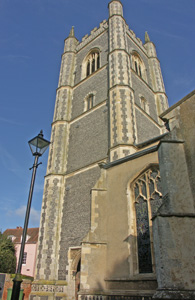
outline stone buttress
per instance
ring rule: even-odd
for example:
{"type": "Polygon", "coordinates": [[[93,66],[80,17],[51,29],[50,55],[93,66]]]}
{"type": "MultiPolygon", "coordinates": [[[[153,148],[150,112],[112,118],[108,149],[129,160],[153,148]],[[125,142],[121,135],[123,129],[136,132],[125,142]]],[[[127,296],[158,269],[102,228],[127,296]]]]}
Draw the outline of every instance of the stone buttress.
{"type": "Polygon", "coordinates": [[[60,284],[65,285],[66,283],[62,282],[56,285],[56,280],[58,277],[58,265],[56,262],[56,257],[58,257],[59,249],[59,242],[61,223],[61,217],[62,205],[65,183],[64,175],[66,170],[67,160],[68,139],[69,129],[69,122],[71,114],[72,89],[75,64],[75,49],[78,42],[74,35],[74,29],[72,28],[69,36],[65,41],[64,52],[62,56],[58,88],[56,96],[56,101],[51,136],[51,143],[48,160],[47,173],[45,178],[45,182],[42,206],[42,210],[37,257],[35,280],[33,286],[32,286],[31,299],[48,295],[47,296],[52,299],[57,296],[58,292],[62,295],[62,290],[60,284]]]}
{"type": "Polygon", "coordinates": [[[130,149],[134,151],[132,146],[135,141],[135,127],[133,97],[133,92],[131,88],[130,62],[129,58],[126,33],[126,23],[123,17],[123,8],[120,1],[111,1],[109,4],[109,97],[110,119],[110,160],[112,161],[125,156],[123,151],[130,149]]]}
{"type": "MultiPolygon", "coordinates": [[[[157,57],[156,50],[154,43],[150,41],[150,39],[148,34],[146,31],[145,36],[145,43],[144,45],[147,51],[147,52],[149,59],[149,66],[152,82],[152,86],[154,93],[155,91],[156,98],[156,102],[157,112],[158,116],[162,113],[167,109],[168,109],[168,103],[167,96],[166,96],[164,84],[159,61],[157,57]]],[[[162,122],[159,117],[159,123],[162,124],[162,122]]]]}

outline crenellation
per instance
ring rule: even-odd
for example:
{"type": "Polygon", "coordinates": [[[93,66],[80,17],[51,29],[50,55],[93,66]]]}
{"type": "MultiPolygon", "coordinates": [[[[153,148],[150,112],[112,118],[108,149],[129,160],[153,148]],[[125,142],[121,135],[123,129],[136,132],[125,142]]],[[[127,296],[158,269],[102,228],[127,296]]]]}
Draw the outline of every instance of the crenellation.
{"type": "Polygon", "coordinates": [[[80,50],[90,42],[103,32],[108,29],[108,25],[107,21],[102,21],[104,22],[100,23],[100,27],[98,29],[96,26],[91,32],[91,34],[90,35],[86,35],[82,38],[82,42],[81,43],[77,45],[76,50],[78,51],[80,50]],[[92,31],[94,30],[95,28],[95,31],[92,31]]]}
{"type": "Polygon", "coordinates": [[[141,39],[137,37],[138,42],[143,46],[143,43],[141,39]]]}
{"type": "Polygon", "coordinates": [[[89,35],[87,34],[82,38],[82,42],[86,40],[87,39],[89,35]]]}
{"type": "Polygon", "coordinates": [[[143,44],[142,40],[140,38],[136,37],[136,36],[133,30],[129,29],[131,30],[127,30],[127,33],[130,38],[140,47],[143,52],[147,55],[147,51],[143,44]]]}
{"type": "Polygon", "coordinates": [[[103,20],[99,25],[99,27],[102,27],[107,24],[107,20],[103,20]]]}
{"type": "Polygon", "coordinates": [[[92,30],[91,31],[91,35],[92,35],[96,32],[98,28],[96,27],[92,30]]]}

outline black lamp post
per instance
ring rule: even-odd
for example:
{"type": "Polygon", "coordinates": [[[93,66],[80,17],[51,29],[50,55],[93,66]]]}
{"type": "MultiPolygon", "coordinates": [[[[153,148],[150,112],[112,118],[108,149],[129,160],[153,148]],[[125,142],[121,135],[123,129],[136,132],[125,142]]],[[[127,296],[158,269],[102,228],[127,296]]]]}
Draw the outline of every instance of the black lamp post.
{"type": "Polygon", "coordinates": [[[39,134],[28,142],[33,155],[34,156],[35,156],[33,167],[30,169],[33,169],[28,199],[25,218],[21,245],[19,259],[15,278],[13,280],[14,283],[12,293],[11,300],[18,300],[19,298],[21,282],[22,282],[22,277],[21,273],[22,263],[24,253],[24,249],[26,240],[26,237],[29,219],[31,206],[33,192],[36,173],[37,168],[40,163],[38,165],[38,158],[45,152],[48,147],[50,143],[50,142],[43,138],[43,134],[42,129],[39,134]]]}

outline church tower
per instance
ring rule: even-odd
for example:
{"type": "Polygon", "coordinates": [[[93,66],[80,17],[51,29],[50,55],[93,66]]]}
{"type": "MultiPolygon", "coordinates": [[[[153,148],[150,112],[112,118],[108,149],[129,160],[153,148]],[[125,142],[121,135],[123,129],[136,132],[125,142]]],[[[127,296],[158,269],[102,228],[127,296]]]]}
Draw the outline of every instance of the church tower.
{"type": "MultiPolygon", "coordinates": [[[[108,231],[107,218],[111,218],[109,208],[101,198],[108,190],[106,170],[101,166],[112,164],[116,165],[120,162],[138,153],[146,141],[153,139],[164,133],[165,129],[159,117],[162,112],[168,108],[168,104],[158,58],[157,58],[155,46],[146,32],[144,44],[127,25],[123,15],[123,6],[120,0],[111,0],[109,4],[109,18],[100,23],[99,28],[94,28],[89,35],[85,35],[80,43],[76,38],[73,27],[65,42],[56,97],[54,116],[52,125],[51,142],[44,188],[35,279],[32,287],[31,300],[88,299],[102,299],[113,295],[124,296],[137,296],[130,292],[124,291],[120,293],[121,289],[125,290],[125,283],[114,292],[113,285],[105,281],[109,273],[109,241],[108,236],[113,233],[108,231]],[[104,218],[98,211],[99,206],[106,214],[104,218]],[[96,228],[101,228],[101,233],[96,235],[96,228]]],[[[126,259],[125,274],[113,270],[113,278],[132,276],[128,265],[132,258],[126,259]]],[[[140,279],[140,290],[145,290],[144,299],[148,299],[152,294],[149,289],[155,289],[147,282],[142,284],[140,279]]],[[[151,275],[152,281],[156,276],[151,275]]],[[[125,251],[129,251],[129,244],[125,251]]]]}

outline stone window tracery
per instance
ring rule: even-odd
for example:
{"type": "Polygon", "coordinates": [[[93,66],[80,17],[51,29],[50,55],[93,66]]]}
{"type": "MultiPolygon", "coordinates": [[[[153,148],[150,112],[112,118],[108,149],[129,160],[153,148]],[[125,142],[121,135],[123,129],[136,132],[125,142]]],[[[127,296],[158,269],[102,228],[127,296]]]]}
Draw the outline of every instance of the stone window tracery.
{"type": "Polygon", "coordinates": [[[134,71],[135,71],[137,75],[146,81],[147,81],[146,74],[145,66],[143,62],[138,53],[134,51],[132,54],[132,67],[134,71]]]}
{"type": "Polygon", "coordinates": [[[96,50],[91,51],[89,55],[87,57],[84,64],[84,68],[86,69],[86,77],[90,75],[96,71],[100,68],[100,55],[99,50],[96,49],[96,50]]]}
{"type": "Polygon", "coordinates": [[[152,223],[151,219],[156,213],[158,209],[162,203],[161,182],[160,177],[160,173],[157,167],[152,167],[141,175],[138,179],[134,182],[132,187],[134,196],[134,203],[136,222],[137,244],[137,251],[138,267],[139,273],[153,273],[153,252],[151,244],[152,244],[152,223]]]}

